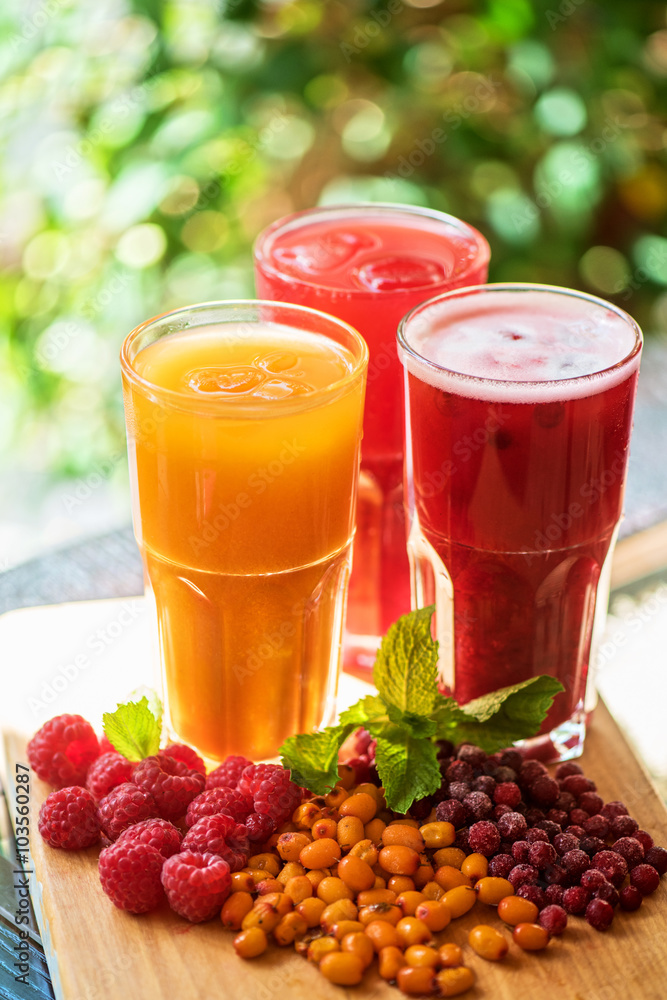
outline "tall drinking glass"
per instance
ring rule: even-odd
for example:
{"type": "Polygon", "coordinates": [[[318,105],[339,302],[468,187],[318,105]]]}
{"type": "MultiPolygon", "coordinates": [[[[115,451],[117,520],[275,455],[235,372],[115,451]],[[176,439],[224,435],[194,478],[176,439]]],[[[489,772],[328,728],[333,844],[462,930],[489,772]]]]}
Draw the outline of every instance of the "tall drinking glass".
{"type": "Polygon", "coordinates": [[[168,725],[174,734],[212,760],[239,753],[256,760],[272,757],[285,737],[330,722],[334,711],[354,520],[367,358],[366,344],[350,326],[310,309],[277,303],[219,302],[185,308],[148,321],[126,337],[121,356],[136,535],[143,555],[148,590],[155,602],[168,725]]]}
{"type": "Polygon", "coordinates": [[[596,702],[590,667],[607,608],[611,557],[621,515],[634,401],[642,343],[641,332],[630,316],[601,299],[559,287],[514,284],[479,286],[445,294],[412,310],[399,327],[399,352],[406,372],[407,496],[410,524],[409,548],[415,606],[435,602],[442,682],[461,703],[544,672],[564,684],[541,730],[544,745],[531,748],[558,760],[581,752],[587,715],[596,702]]]}
{"type": "Polygon", "coordinates": [[[410,598],[403,491],[402,374],[395,343],[397,323],[409,309],[437,293],[486,280],[489,256],[488,243],[476,230],[449,215],[413,206],[385,204],[360,204],[312,209],[279,220],[260,234],[255,247],[256,288],[261,298],[300,303],[335,315],[358,329],[369,343],[370,355],[353,570],[350,584],[345,657],[346,666],[370,670],[381,635],[397,617],[409,610],[410,598]]]}

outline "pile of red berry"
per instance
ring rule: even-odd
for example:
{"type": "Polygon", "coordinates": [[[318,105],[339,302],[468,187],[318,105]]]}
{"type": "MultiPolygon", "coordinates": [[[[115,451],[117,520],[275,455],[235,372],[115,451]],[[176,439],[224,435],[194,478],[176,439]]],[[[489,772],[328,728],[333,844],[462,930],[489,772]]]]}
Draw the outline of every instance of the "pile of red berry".
{"type": "Polygon", "coordinates": [[[99,855],[99,874],[103,889],[117,907],[135,913],[151,911],[167,900],[173,910],[195,923],[217,915],[230,892],[231,874],[245,867],[254,842],[264,842],[289,819],[306,793],[292,782],[288,771],[277,765],[256,765],[242,757],[230,757],[207,776],[203,760],[189,747],[175,743],[135,764],[118,754],[106,740],[99,741],[91,725],[79,715],[61,715],[47,722],[28,743],[28,759],[37,776],[57,788],[41,806],[38,824],[41,835],[53,848],[80,849],[102,842],[106,845],[99,855]]]}

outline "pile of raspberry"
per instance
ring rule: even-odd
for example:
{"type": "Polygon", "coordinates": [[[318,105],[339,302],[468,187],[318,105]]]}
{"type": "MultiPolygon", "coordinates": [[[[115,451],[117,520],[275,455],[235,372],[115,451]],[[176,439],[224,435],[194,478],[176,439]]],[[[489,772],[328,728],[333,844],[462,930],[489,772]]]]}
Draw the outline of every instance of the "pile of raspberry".
{"type": "Polygon", "coordinates": [[[241,756],[230,756],[207,776],[203,760],[188,746],[174,743],[134,764],[118,753],[104,737],[99,741],[90,723],[78,715],[59,715],[45,724],[28,743],[28,761],[39,778],[56,787],[41,806],[38,822],[40,834],[52,847],[78,850],[104,844],[99,856],[99,874],[103,890],[117,907],[133,913],[145,913],[167,902],[174,911],[194,923],[216,917],[231,889],[231,874],[245,867],[251,854],[288,820],[307,793],[291,781],[289,772],[279,765],[255,764],[241,756]]]}

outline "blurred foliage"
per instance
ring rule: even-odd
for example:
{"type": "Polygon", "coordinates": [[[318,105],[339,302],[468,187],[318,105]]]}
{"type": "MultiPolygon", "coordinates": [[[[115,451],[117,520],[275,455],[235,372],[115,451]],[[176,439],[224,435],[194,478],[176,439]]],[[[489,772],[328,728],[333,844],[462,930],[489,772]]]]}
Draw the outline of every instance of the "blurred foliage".
{"type": "Polygon", "coordinates": [[[667,328],[667,191],[665,99],[667,88],[667,24],[665,3],[602,0],[98,0],[4,0],[0,14],[0,263],[0,442],[30,467],[76,476],[124,449],[117,350],[125,334],[142,319],[172,307],[208,299],[253,295],[250,243],[264,225],[287,212],[322,202],[381,200],[430,205],[462,217],[485,230],[493,247],[491,280],[531,280],[579,287],[611,298],[632,312],[648,332],[667,328]]]}

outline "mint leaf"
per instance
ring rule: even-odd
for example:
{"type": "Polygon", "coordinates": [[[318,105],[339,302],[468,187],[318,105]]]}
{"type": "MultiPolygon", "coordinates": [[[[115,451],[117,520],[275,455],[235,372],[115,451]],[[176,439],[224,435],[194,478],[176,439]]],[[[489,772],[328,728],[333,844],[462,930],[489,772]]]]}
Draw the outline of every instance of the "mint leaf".
{"type": "Polygon", "coordinates": [[[132,762],[137,762],[146,757],[157,753],[159,749],[161,728],[155,716],[150,710],[147,697],[143,696],[139,701],[118,705],[115,713],[104,713],[103,718],[104,732],[114,749],[132,762]]]}
{"type": "Polygon", "coordinates": [[[434,610],[434,605],[408,613],[400,618],[389,629],[383,639],[377,655],[373,671],[373,680],[381,697],[387,705],[393,705],[402,712],[429,716],[433,710],[437,694],[437,643],[431,637],[431,620],[434,610]]]}
{"type": "Polygon", "coordinates": [[[415,800],[433,793],[440,787],[441,779],[435,745],[430,739],[416,738],[404,728],[387,722],[384,726],[371,728],[372,735],[377,739],[375,762],[383,788],[388,808],[401,813],[406,812],[415,800]]]}
{"type": "Polygon", "coordinates": [[[416,738],[427,738],[433,736],[437,730],[437,724],[435,720],[415,713],[407,712],[402,712],[393,705],[388,705],[387,712],[390,721],[404,728],[416,738]]]}
{"type": "Polygon", "coordinates": [[[351,707],[340,713],[339,724],[350,724],[354,723],[357,727],[362,727],[366,728],[368,724],[373,718],[386,716],[387,709],[382,699],[377,696],[370,695],[361,699],[351,707]]]}
{"type": "Polygon", "coordinates": [[[159,696],[155,690],[145,685],[142,685],[129,693],[128,701],[133,702],[139,702],[144,696],[147,700],[149,709],[154,716],[161,731],[162,726],[163,708],[161,700],[159,696]]]}
{"type": "Polygon", "coordinates": [[[288,738],[280,748],[281,761],[284,767],[290,770],[292,781],[318,795],[327,794],[335,785],[338,779],[338,754],[341,746],[360,724],[354,721],[317,732],[296,735],[288,738]]]}
{"type": "Polygon", "coordinates": [[[524,724],[533,724],[537,729],[549,710],[556,695],[564,690],[563,685],[553,677],[546,675],[540,675],[514,685],[499,689],[469,702],[461,707],[461,711],[483,723],[500,712],[524,724]]]}

